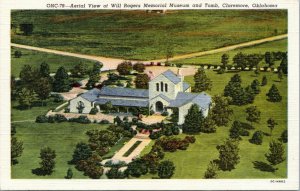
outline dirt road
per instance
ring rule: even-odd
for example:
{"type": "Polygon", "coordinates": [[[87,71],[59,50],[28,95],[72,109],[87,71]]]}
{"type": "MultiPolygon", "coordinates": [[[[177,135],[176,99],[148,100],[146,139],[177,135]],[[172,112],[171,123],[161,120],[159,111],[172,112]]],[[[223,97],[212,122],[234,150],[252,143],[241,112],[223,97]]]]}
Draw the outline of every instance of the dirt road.
{"type": "MultiPolygon", "coordinates": [[[[105,57],[89,55],[74,53],[67,52],[56,50],[49,49],[30,46],[12,43],[11,42],[11,46],[26,49],[38,51],[51,53],[61,55],[76,57],[86,59],[98,61],[103,63],[103,71],[104,71],[117,68],[117,65],[123,61],[122,59],[105,57]]],[[[173,61],[183,59],[196,57],[228,51],[236,49],[255,45],[260,44],[267,42],[274,41],[282,39],[287,38],[288,34],[282,34],[284,35],[280,35],[266,38],[247,42],[229,46],[224,47],[207,51],[198,52],[194,53],[187,54],[174,56],[174,57],[169,59],[169,61],[173,61]]],[[[163,62],[166,60],[164,59],[158,59],[160,60],[140,61],[145,63],[156,62],[163,62]]],[[[136,62],[133,59],[132,63],[136,62]]]]}

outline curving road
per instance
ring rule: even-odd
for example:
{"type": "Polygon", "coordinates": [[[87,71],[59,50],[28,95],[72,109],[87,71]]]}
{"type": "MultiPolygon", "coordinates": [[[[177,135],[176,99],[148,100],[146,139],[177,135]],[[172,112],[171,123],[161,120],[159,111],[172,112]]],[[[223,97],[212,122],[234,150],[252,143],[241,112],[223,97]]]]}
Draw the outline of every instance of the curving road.
{"type": "MultiPolygon", "coordinates": [[[[19,48],[44,52],[56,54],[60,55],[76,57],[86,59],[98,61],[104,64],[102,71],[116,69],[118,64],[125,60],[121,59],[98,56],[88,55],[76,53],[72,53],[63,51],[56,50],[31,46],[12,43],[11,42],[11,46],[19,48]]],[[[228,46],[211,50],[192,53],[181,55],[174,56],[174,57],[169,59],[169,61],[173,61],[183,59],[196,57],[228,51],[236,49],[241,48],[247,47],[260,44],[267,42],[279,40],[287,38],[289,36],[286,34],[282,34],[284,35],[280,35],[261,39],[247,42],[228,46]]],[[[145,63],[156,62],[163,62],[167,60],[165,59],[157,59],[159,60],[140,61],[145,63]]],[[[134,63],[138,61],[132,60],[133,64],[134,63]]]]}

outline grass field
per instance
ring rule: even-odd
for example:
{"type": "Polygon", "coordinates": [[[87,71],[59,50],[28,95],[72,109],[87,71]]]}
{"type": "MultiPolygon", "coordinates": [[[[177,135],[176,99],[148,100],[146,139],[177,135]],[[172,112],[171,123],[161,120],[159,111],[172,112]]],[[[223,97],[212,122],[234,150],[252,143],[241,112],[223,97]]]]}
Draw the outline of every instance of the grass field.
{"type": "Polygon", "coordinates": [[[37,51],[28,50],[24,49],[16,48],[13,47],[11,50],[12,55],[11,58],[11,74],[15,76],[15,77],[19,77],[19,74],[21,70],[24,65],[29,65],[34,68],[38,68],[42,62],[45,62],[49,64],[51,73],[55,73],[57,69],[61,66],[65,66],[65,69],[69,70],[75,66],[77,64],[81,62],[86,64],[91,68],[95,62],[96,61],[91,61],[89,60],[71,57],[58,55],[55,54],[45,53],[37,51]],[[22,56],[19,58],[15,58],[13,54],[17,50],[18,50],[22,52],[22,56]]]}
{"type": "Polygon", "coordinates": [[[13,26],[12,33],[12,42],[16,43],[48,48],[72,52],[121,58],[128,59],[137,59],[144,60],[164,58],[167,47],[172,47],[174,55],[208,50],[225,46],[285,33],[287,33],[287,10],[179,10],[169,11],[165,14],[147,13],[144,11],[124,11],[102,10],[85,11],[81,10],[66,11],[50,10],[16,10],[11,13],[13,26]],[[34,25],[33,34],[30,36],[23,36],[18,28],[20,23],[31,23],[34,25]]]}
{"type": "MultiPolygon", "coordinates": [[[[240,162],[233,171],[227,172],[219,171],[218,174],[219,174],[218,178],[234,178],[238,179],[243,178],[283,178],[287,177],[287,165],[286,161],[276,166],[279,169],[273,173],[271,172],[265,172],[255,168],[253,162],[257,161],[267,163],[264,154],[268,152],[269,142],[272,139],[278,139],[283,131],[287,128],[287,81],[286,77],[282,82],[277,82],[277,75],[268,71],[267,73],[261,73],[258,78],[261,82],[262,75],[266,75],[268,80],[267,86],[261,87],[261,93],[255,97],[254,105],[256,105],[261,112],[261,119],[259,124],[254,124],[255,130],[250,130],[250,137],[244,137],[239,146],[240,150],[240,162]],[[256,130],[261,130],[268,133],[270,132],[266,122],[270,117],[274,118],[278,122],[278,126],[275,127],[272,137],[265,136],[262,145],[256,145],[252,144],[248,141],[256,130]],[[278,103],[272,103],[267,101],[265,96],[272,84],[276,84],[283,98],[282,102],[278,103]]],[[[217,145],[222,143],[229,135],[231,124],[227,127],[219,127],[216,134],[204,134],[196,135],[196,143],[190,145],[190,147],[185,151],[177,151],[174,153],[166,153],[164,160],[167,159],[173,161],[176,167],[175,173],[172,178],[203,178],[205,172],[209,161],[213,160],[218,158],[218,152],[216,148],[217,145]]],[[[221,75],[217,74],[213,71],[206,71],[207,74],[213,82],[212,90],[207,92],[212,95],[221,94],[233,73],[226,73],[221,75]]],[[[232,121],[237,120],[246,122],[246,116],[245,109],[251,105],[247,105],[245,106],[230,106],[234,111],[232,121]]],[[[257,78],[253,76],[252,72],[240,72],[244,86],[250,83],[257,78]]],[[[142,155],[149,152],[154,141],[143,151],[142,155]]],[[[191,76],[184,79],[193,85],[193,77],[191,76]]],[[[152,178],[152,175],[149,174],[141,178],[152,178]]],[[[185,137],[183,133],[180,137],[185,137]]]]}
{"type": "MultiPolygon", "coordinates": [[[[265,52],[275,52],[280,51],[284,52],[287,51],[287,39],[282,39],[284,40],[272,41],[274,42],[269,42],[254,46],[234,50],[226,52],[229,56],[229,63],[227,64],[233,64],[232,60],[235,55],[240,52],[241,52],[249,54],[255,54],[253,53],[260,54],[265,54],[265,52]]],[[[208,55],[204,56],[181,60],[173,61],[173,63],[177,63],[193,65],[210,64],[212,64],[217,65],[217,64],[221,65],[221,56],[225,53],[218,53],[216,54],[208,55]]],[[[263,64],[264,60],[260,63],[263,64]]]]}
{"type": "Polygon", "coordinates": [[[23,141],[24,150],[22,156],[18,158],[19,163],[13,166],[12,167],[12,178],[22,178],[37,179],[50,178],[63,179],[66,174],[68,168],[71,167],[73,172],[73,178],[89,178],[84,176],[82,172],[76,170],[73,165],[69,165],[68,162],[72,159],[72,155],[76,145],[78,143],[81,141],[87,142],[89,136],[85,135],[86,131],[93,129],[106,129],[108,125],[90,124],[68,123],[70,122],[58,123],[45,123],[41,124],[33,122],[25,122],[21,123],[17,123],[15,124],[17,132],[16,136],[19,140],[23,141]],[[55,160],[56,162],[56,166],[53,173],[49,176],[38,176],[32,173],[32,170],[38,168],[40,160],[39,156],[41,148],[45,147],[48,146],[55,150],[57,156],[55,160]]]}

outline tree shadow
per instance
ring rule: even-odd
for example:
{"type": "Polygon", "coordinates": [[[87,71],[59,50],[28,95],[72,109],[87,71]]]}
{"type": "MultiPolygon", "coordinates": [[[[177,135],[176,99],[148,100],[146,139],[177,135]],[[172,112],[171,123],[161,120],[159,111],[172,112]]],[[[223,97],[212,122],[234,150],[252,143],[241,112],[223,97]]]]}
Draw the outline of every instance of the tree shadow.
{"type": "Polygon", "coordinates": [[[278,168],[274,168],[274,167],[264,162],[258,161],[254,161],[253,164],[255,169],[258,169],[262,171],[269,172],[276,172],[274,171],[278,170],[278,168]]]}
{"type": "Polygon", "coordinates": [[[40,168],[35,168],[37,169],[32,169],[32,173],[39,176],[44,176],[49,175],[40,168]]]}

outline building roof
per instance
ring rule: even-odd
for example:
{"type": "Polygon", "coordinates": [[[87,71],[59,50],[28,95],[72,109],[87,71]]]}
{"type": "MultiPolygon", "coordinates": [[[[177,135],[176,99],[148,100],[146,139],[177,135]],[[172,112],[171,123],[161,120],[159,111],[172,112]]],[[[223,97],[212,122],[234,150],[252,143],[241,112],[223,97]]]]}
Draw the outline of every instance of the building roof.
{"type": "Polygon", "coordinates": [[[209,106],[211,102],[211,97],[207,94],[203,92],[199,94],[190,93],[186,92],[179,92],[174,100],[171,101],[169,106],[167,107],[180,107],[186,104],[191,102],[192,103],[196,104],[203,109],[207,109],[209,106]]]}
{"type": "Polygon", "coordinates": [[[189,87],[190,89],[190,85],[188,83],[184,82],[183,83],[183,91],[186,91],[189,87]]]}
{"type": "Polygon", "coordinates": [[[149,90],[145,89],[134,89],[130,88],[112,87],[103,87],[100,92],[99,96],[107,96],[124,97],[128,97],[145,98],[149,98],[149,90]]]}
{"type": "Polygon", "coordinates": [[[118,99],[102,98],[100,97],[95,100],[95,104],[104,104],[108,102],[112,102],[110,103],[115,106],[119,106],[136,107],[147,107],[149,103],[149,101],[147,100],[126,100],[118,99]]]}
{"type": "Polygon", "coordinates": [[[169,102],[172,101],[171,99],[166,96],[162,94],[160,94],[151,99],[155,99],[156,97],[160,97],[165,100],[169,102]]]}
{"type": "Polygon", "coordinates": [[[179,77],[170,70],[168,70],[162,73],[162,74],[172,82],[175,84],[178,84],[181,80],[179,77]]]}
{"type": "Polygon", "coordinates": [[[80,95],[81,97],[91,102],[95,100],[96,100],[100,93],[100,90],[96,88],[93,89],[80,95]]]}

